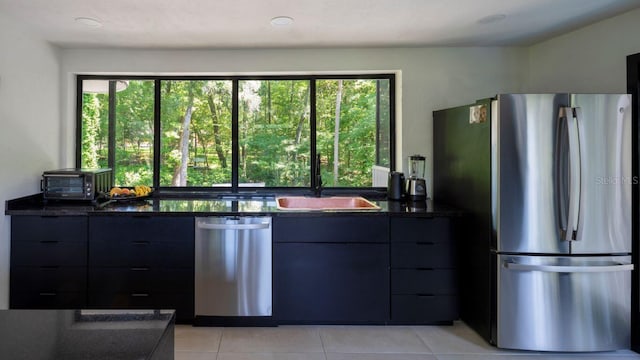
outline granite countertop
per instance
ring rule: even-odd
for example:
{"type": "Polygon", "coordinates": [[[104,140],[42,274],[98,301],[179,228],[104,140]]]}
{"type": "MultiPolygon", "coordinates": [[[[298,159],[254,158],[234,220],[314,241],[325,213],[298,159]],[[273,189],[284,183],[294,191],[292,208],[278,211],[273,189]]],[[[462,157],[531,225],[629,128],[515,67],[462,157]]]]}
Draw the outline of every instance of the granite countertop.
{"type": "Polygon", "coordinates": [[[278,209],[274,197],[240,198],[165,198],[155,197],[147,199],[93,204],[85,202],[59,202],[53,201],[43,202],[41,193],[29,196],[7,201],[5,215],[41,215],[48,216],[95,215],[99,214],[122,215],[139,215],[143,214],[156,215],[195,215],[199,216],[214,215],[245,215],[296,216],[314,214],[320,216],[343,214],[371,214],[407,216],[456,216],[461,214],[460,210],[428,200],[424,202],[412,203],[382,200],[369,200],[381,208],[369,210],[323,210],[319,211],[309,210],[302,211],[278,209]]]}
{"type": "Polygon", "coordinates": [[[170,347],[173,347],[174,310],[0,310],[0,354],[6,359],[65,359],[69,360],[82,359],[102,360],[111,359],[129,360],[150,359],[159,352],[168,351],[161,342],[170,340],[170,347]],[[168,335],[172,338],[164,340],[168,335]]]}

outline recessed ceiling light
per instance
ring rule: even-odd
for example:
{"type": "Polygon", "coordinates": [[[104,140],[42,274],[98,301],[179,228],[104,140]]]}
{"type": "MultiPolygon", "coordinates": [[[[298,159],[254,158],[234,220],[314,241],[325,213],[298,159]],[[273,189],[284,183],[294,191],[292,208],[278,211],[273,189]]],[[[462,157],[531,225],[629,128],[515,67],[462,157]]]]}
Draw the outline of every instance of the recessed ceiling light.
{"type": "Polygon", "coordinates": [[[75,20],[76,22],[88,27],[92,27],[96,28],[102,26],[102,23],[97,19],[89,17],[76,17],[75,20]]]}
{"type": "Polygon", "coordinates": [[[273,18],[272,18],[270,22],[272,26],[276,27],[280,27],[289,26],[293,23],[294,19],[290,17],[286,16],[278,16],[273,18]]]}
{"type": "Polygon", "coordinates": [[[502,20],[506,18],[506,14],[495,14],[487,16],[486,16],[478,20],[477,23],[481,24],[485,24],[494,23],[502,20]]]}

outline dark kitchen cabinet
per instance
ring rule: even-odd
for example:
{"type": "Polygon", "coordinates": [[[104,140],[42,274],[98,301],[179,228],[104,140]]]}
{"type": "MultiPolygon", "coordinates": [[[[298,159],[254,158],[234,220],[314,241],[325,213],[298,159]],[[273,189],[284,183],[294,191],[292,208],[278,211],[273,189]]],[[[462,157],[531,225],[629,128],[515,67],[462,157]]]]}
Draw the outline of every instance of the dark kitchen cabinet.
{"type": "Polygon", "coordinates": [[[12,216],[11,221],[11,254],[10,277],[10,309],[40,308],[61,309],[84,308],[87,304],[86,294],[88,225],[87,218],[82,216],[47,217],[39,216],[12,216]]]}
{"type": "Polygon", "coordinates": [[[389,317],[389,273],[388,216],[340,216],[336,215],[321,217],[276,217],[273,224],[274,254],[274,316],[280,324],[331,323],[336,324],[385,323],[389,317]]]}
{"type": "Polygon", "coordinates": [[[89,231],[88,306],[95,308],[137,308],[176,309],[176,319],[181,322],[191,322],[194,314],[194,219],[189,217],[179,217],[95,216],[90,218],[89,231]]]}
{"type": "Polygon", "coordinates": [[[455,260],[455,238],[452,231],[451,219],[443,217],[430,218],[410,217],[390,217],[391,310],[391,323],[402,324],[422,324],[449,323],[458,318],[458,297],[457,276],[455,260]]]}

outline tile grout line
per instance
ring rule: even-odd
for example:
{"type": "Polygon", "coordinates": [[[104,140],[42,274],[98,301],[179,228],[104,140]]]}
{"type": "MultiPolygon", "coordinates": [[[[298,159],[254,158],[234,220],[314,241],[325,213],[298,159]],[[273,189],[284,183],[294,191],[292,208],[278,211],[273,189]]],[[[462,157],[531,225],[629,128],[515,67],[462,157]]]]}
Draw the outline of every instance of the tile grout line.
{"type": "Polygon", "coordinates": [[[434,352],[427,343],[417,331],[415,326],[410,326],[409,328],[414,335],[418,337],[418,338],[424,346],[428,349],[429,353],[438,359],[438,358],[434,352]]]}
{"type": "Polygon", "coordinates": [[[324,359],[327,360],[328,360],[328,358],[324,342],[321,331],[321,327],[317,326],[315,327],[321,342],[323,353],[324,359]]]}
{"type": "Polygon", "coordinates": [[[221,347],[222,342],[224,334],[225,334],[225,329],[226,328],[222,327],[219,329],[221,330],[220,339],[219,338],[216,354],[216,360],[218,359],[220,353],[221,347]]]}

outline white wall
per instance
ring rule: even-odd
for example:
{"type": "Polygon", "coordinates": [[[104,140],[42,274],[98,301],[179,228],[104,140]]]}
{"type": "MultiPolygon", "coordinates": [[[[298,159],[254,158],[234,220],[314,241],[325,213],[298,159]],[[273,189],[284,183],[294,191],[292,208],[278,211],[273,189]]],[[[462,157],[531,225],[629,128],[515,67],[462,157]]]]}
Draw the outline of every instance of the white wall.
{"type": "MultiPolygon", "coordinates": [[[[395,48],[383,49],[263,50],[161,51],[127,50],[91,50],[71,49],[62,51],[62,72],[65,79],[62,85],[67,98],[63,111],[63,122],[67,141],[62,150],[67,165],[73,165],[74,159],[73,141],[75,125],[75,87],[74,74],[108,73],[115,74],[140,73],[169,74],[179,73],[205,74],[352,72],[368,71],[397,72],[399,111],[397,118],[402,124],[402,132],[399,136],[400,164],[404,164],[407,154],[420,153],[432,161],[432,110],[473,102],[477,99],[492,96],[500,92],[513,92],[522,91],[521,85],[524,81],[522,70],[526,63],[527,51],[523,48],[395,48]]],[[[428,178],[431,178],[431,166],[428,166],[428,178]]]]}
{"type": "MultiPolygon", "coordinates": [[[[59,57],[57,51],[50,45],[28,34],[27,30],[0,14],[0,105],[0,204],[4,205],[6,200],[39,192],[39,179],[43,169],[54,168],[60,165],[59,151],[60,147],[60,102],[59,57]]],[[[8,284],[10,241],[10,217],[3,215],[0,219],[0,309],[8,309],[8,284]]]]}
{"type": "Polygon", "coordinates": [[[640,52],[640,8],[557,37],[530,47],[529,52],[529,73],[527,83],[528,92],[583,92],[626,93],[626,56],[640,52]]]}

